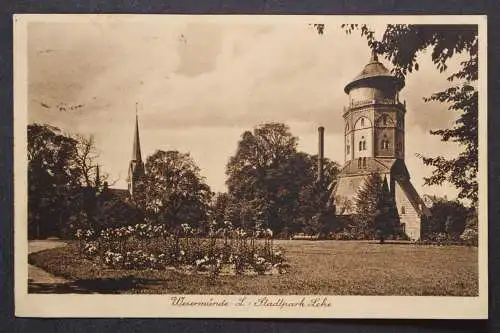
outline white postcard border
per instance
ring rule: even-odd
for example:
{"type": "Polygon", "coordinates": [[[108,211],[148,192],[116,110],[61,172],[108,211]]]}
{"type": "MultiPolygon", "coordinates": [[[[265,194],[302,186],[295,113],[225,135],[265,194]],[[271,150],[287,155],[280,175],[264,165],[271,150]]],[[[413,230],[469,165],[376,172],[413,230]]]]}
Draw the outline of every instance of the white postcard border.
{"type": "Polygon", "coordinates": [[[58,22],[75,22],[87,20],[122,20],[133,21],[165,19],[164,15],[142,15],[120,14],[109,15],[43,14],[14,14],[14,191],[15,315],[25,317],[153,317],[214,318],[408,318],[485,319],[488,315],[488,247],[487,144],[487,109],[486,16],[459,15],[455,16],[422,15],[408,16],[353,16],[349,15],[335,16],[304,16],[284,15],[274,16],[242,15],[169,15],[169,20],[197,21],[225,23],[238,22],[258,23],[266,21],[289,23],[293,22],[334,24],[356,22],[371,24],[390,23],[423,24],[438,23],[478,24],[480,40],[479,55],[479,214],[479,297],[425,296],[382,296],[258,295],[96,295],[28,294],[27,229],[27,72],[27,26],[29,22],[43,21],[58,22]],[[173,297],[184,297],[186,302],[227,302],[229,305],[173,305],[173,297]],[[317,307],[307,305],[316,299],[331,304],[317,307]],[[258,306],[264,296],[274,305],[258,306]],[[282,305],[295,303],[299,305],[282,305]]]}

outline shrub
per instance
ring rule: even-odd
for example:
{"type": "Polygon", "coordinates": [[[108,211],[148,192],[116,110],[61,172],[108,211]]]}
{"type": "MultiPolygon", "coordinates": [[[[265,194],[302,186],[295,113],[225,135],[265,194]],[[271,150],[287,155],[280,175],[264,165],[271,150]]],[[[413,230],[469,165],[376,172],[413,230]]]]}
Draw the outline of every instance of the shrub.
{"type": "Polygon", "coordinates": [[[332,233],[330,236],[331,239],[338,240],[354,240],[355,238],[353,234],[347,231],[340,231],[342,232],[332,233]]]}
{"type": "Polygon", "coordinates": [[[439,232],[441,233],[433,233],[428,236],[427,239],[428,240],[435,243],[444,243],[449,240],[449,235],[443,232],[439,232]]]}
{"type": "Polygon", "coordinates": [[[460,238],[464,243],[465,244],[471,246],[478,246],[478,234],[477,230],[469,228],[468,228],[464,230],[465,231],[461,234],[460,238]]]}
{"type": "Polygon", "coordinates": [[[458,237],[453,236],[455,235],[450,235],[446,233],[433,233],[429,234],[424,238],[418,242],[419,244],[430,245],[460,245],[477,246],[478,242],[477,235],[477,231],[473,229],[467,229],[458,237]]]}

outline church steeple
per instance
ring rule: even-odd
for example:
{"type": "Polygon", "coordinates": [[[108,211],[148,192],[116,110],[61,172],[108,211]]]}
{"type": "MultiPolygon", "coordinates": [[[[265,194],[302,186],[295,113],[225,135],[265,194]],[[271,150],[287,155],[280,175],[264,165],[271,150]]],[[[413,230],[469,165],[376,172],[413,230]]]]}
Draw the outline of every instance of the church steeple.
{"type": "Polygon", "coordinates": [[[135,131],[133,144],[132,161],[142,161],[141,151],[140,144],[139,130],[138,121],[138,116],[137,111],[136,109],[136,114],[135,131]]]}
{"type": "Polygon", "coordinates": [[[138,124],[137,103],[136,105],[136,117],[134,137],[133,143],[132,156],[129,166],[128,183],[128,189],[131,196],[133,197],[136,187],[137,183],[143,178],[144,174],[144,165],[142,159],[140,143],[139,128],[138,124]]]}

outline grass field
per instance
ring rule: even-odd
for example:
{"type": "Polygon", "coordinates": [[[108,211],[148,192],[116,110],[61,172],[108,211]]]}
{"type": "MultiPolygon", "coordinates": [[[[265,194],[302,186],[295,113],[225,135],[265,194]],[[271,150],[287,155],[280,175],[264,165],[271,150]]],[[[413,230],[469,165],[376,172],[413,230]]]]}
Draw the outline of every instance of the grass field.
{"type": "Polygon", "coordinates": [[[160,271],[149,270],[139,271],[106,269],[80,257],[74,245],[39,252],[30,255],[29,262],[55,275],[74,281],[70,284],[39,288],[32,287],[29,292],[84,293],[90,292],[111,293],[175,293],[198,294],[311,294],[338,295],[431,295],[474,296],[478,294],[478,255],[476,247],[416,245],[407,243],[381,245],[371,241],[275,241],[275,245],[283,247],[292,268],[286,275],[260,276],[222,276],[214,281],[205,276],[183,274],[172,270],[160,271]]]}

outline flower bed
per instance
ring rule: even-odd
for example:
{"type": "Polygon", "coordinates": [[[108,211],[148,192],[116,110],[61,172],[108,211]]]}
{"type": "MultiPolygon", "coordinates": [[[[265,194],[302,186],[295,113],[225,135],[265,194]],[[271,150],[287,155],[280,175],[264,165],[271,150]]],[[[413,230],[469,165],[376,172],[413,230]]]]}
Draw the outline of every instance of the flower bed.
{"type": "Polygon", "coordinates": [[[86,258],[96,261],[112,268],[131,269],[177,269],[190,273],[206,274],[211,276],[245,274],[284,274],[288,267],[282,251],[274,251],[272,235],[271,230],[257,230],[250,233],[240,228],[233,228],[230,223],[226,223],[225,227],[202,236],[185,223],[173,233],[162,225],[138,224],[131,226],[105,229],[97,233],[92,230],[77,230],[76,237],[79,241],[79,249],[86,258]]]}

